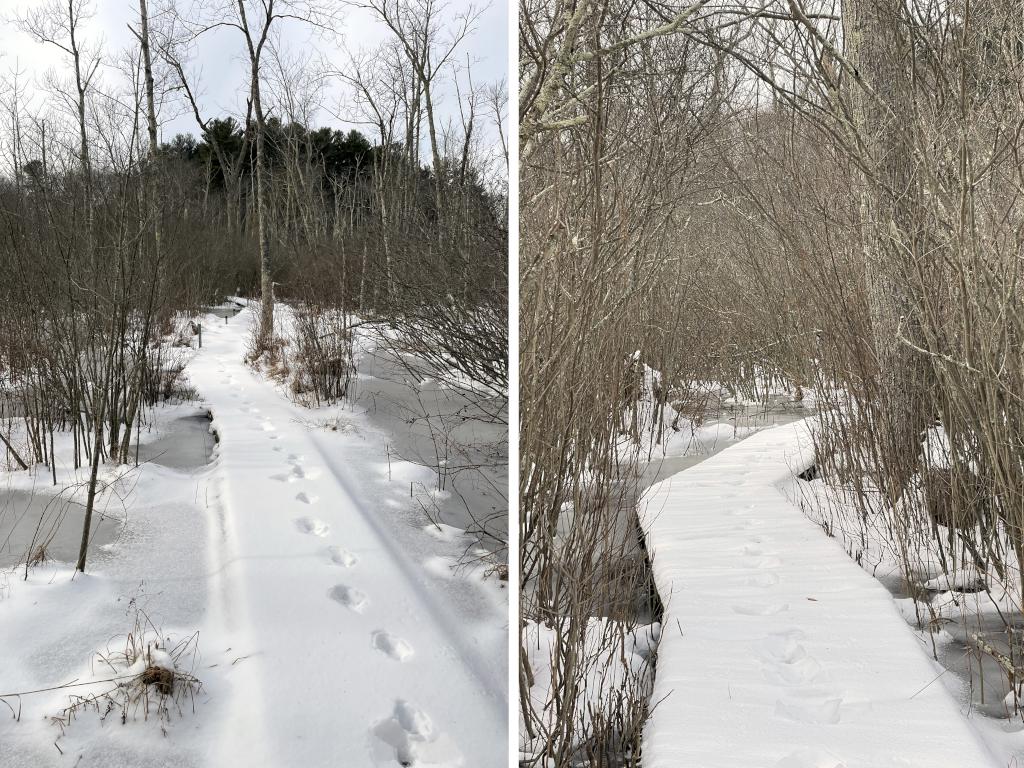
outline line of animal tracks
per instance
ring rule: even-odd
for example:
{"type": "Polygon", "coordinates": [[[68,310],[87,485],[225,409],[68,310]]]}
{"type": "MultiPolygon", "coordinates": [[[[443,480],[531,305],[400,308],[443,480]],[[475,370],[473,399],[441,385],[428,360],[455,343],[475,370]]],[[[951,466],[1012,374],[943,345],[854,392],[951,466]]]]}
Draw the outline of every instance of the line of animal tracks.
{"type": "Polygon", "coordinates": [[[919,645],[885,588],[848,557],[840,544],[807,519],[787,495],[787,484],[814,459],[806,422],[765,430],[652,488],[642,516],[653,558],[654,579],[667,607],[659,650],[653,699],[657,704],[643,734],[645,768],[735,768],[876,768],[880,766],[986,768],[997,765],[942,684],[933,684],[941,673],[919,645]]]}
{"type": "Polygon", "coordinates": [[[387,533],[387,510],[409,504],[409,485],[390,482],[384,448],[356,431],[329,431],[242,361],[250,330],[249,313],[243,313],[226,325],[214,324],[204,332],[204,347],[188,365],[187,374],[212,412],[219,440],[212,507],[218,511],[209,557],[220,576],[210,611],[211,635],[226,641],[236,662],[224,679],[231,690],[218,709],[223,764],[253,766],[488,766],[501,764],[508,723],[505,659],[490,657],[436,591],[431,575],[387,533]]]}

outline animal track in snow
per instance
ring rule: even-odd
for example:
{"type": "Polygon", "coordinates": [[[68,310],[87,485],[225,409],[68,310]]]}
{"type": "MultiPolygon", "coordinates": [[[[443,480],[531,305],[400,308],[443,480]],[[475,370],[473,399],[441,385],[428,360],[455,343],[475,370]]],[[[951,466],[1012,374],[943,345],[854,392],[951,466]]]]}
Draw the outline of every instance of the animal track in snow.
{"type": "Polygon", "coordinates": [[[271,476],[271,478],[280,482],[296,482],[302,480],[316,480],[321,474],[320,468],[304,468],[296,464],[292,464],[289,472],[279,474],[271,476]]]}
{"type": "Polygon", "coordinates": [[[305,516],[295,519],[296,526],[301,532],[314,535],[320,537],[326,537],[329,532],[329,525],[318,519],[305,516]]]}
{"type": "Polygon", "coordinates": [[[734,605],[732,609],[734,613],[742,615],[757,616],[767,616],[788,611],[789,605],[781,602],[780,604],[748,604],[734,605]]]}
{"type": "Polygon", "coordinates": [[[429,716],[405,700],[397,699],[392,715],[374,725],[372,733],[378,741],[375,749],[377,761],[382,764],[384,760],[391,758],[400,766],[427,765],[461,765],[463,757],[448,734],[437,732],[429,716]]]}
{"type": "Polygon", "coordinates": [[[804,748],[796,751],[778,761],[773,768],[846,768],[846,764],[832,753],[825,750],[810,748],[804,748]]]}
{"type": "Polygon", "coordinates": [[[778,568],[783,564],[781,558],[771,555],[763,557],[756,563],[756,567],[760,569],[771,569],[778,568]]]}
{"type": "Polygon", "coordinates": [[[319,497],[315,495],[308,494],[305,492],[301,492],[294,497],[300,502],[311,505],[316,503],[319,501],[319,497]]]}
{"type": "Polygon", "coordinates": [[[776,684],[793,686],[810,684],[816,681],[823,672],[821,665],[812,656],[804,655],[790,662],[776,662],[766,665],[763,669],[763,674],[768,681],[776,684]]]}
{"type": "Polygon", "coordinates": [[[366,594],[356,588],[341,584],[338,584],[331,588],[328,593],[330,598],[350,609],[360,614],[369,603],[369,599],[366,594]]]}
{"type": "Polygon", "coordinates": [[[799,641],[805,637],[804,633],[800,630],[795,629],[782,632],[772,633],[762,641],[758,646],[763,649],[763,655],[782,662],[790,663],[806,655],[806,651],[799,641]]]}
{"type": "Polygon", "coordinates": [[[779,583],[780,579],[778,575],[769,571],[768,573],[757,574],[748,578],[746,582],[749,585],[754,586],[767,587],[775,585],[779,583]]]}
{"type": "Polygon", "coordinates": [[[755,652],[766,662],[763,671],[766,679],[777,684],[790,685],[804,685],[814,682],[822,673],[822,667],[797,640],[799,633],[790,632],[770,636],[757,646],[755,652]]]}
{"type": "Polygon", "coordinates": [[[775,712],[777,716],[798,722],[813,724],[838,724],[841,719],[841,710],[842,698],[833,698],[825,700],[781,699],[776,702],[775,712]]]}
{"type": "Polygon", "coordinates": [[[779,684],[792,685],[801,685],[814,682],[821,674],[823,670],[818,661],[808,654],[805,648],[799,641],[805,635],[799,630],[792,630],[770,635],[755,646],[755,654],[759,655],[766,662],[764,672],[766,678],[779,684]]]}
{"type": "Polygon", "coordinates": [[[322,474],[322,470],[317,467],[304,467],[298,464],[294,464],[292,470],[292,475],[297,479],[317,480],[322,474]]]}
{"type": "Polygon", "coordinates": [[[332,562],[343,567],[350,568],[357,564],[358,559],[355,555],[341,547],[337,546],[331,546],[329,551],[332,562]]]}
{"type": "Polygon", "coordinates": [[[261,427],[264,431],[268,432],[272,432],[276,431],[276,427],[272,423],[268,421],[261,422],[261,427]]]}
{"type": "Polygon", "coordinates": [[[411,645],[404,640],[383,630],[378,630],[372,633],[372,643],[373,647],[392,658],[398,661],[404,661],[413,655],[414,651],[411,645]]]}

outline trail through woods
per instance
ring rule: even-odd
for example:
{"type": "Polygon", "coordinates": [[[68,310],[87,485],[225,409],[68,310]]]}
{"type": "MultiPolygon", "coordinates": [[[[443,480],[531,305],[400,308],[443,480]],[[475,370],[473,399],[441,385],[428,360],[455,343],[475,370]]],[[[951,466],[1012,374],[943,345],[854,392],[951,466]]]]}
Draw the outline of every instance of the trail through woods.
{"type": "MultiPolygon", "coordinates": [[[[430,485],[431,470],[395,457],[358,407],[305,409],[290,402],[277,385],[243,363],[253,316],[245,311],[226,324],[211,316],[204,325],[202,346],[185,370],[211,415],[219,440],[213,464],[196,478],[146,464],[139,470],[124,536],[99,561],[94,572],[74,576],[68,566],[50,565],[31,571],[28,583],[9,576],[0,608],[0,676],[5,686],[20,690],[59,684],[90,666],[89,649],[100,650],[114,631],[123,631],[128,584],[145,582],[150,616],[162,630],[179,636],[198,629],[199,656],[193,671],[204,687],[182,713],[174,713],[163,735],[156,723],[107,721],[90,712],[79,716],[58,740],[64,753],[85,755],[79,765],[416,766],[504,766],[507,737],[506,596],[498,581],[437,566],[461,552],[457,532],[418,521],[411,495],[430,485]],[[170,529],[162,547],[153,525],[162,519],[170,529]],[[179,506],[154,515],[151,509],[180,496],[179,506]],[[397,536],[394,528],[412,523],[422,529],[397,536]],[[38,664],[41,653],[61,660],[59,664],[38,664]],[[175,612],[181,602],[193,609],[175,612]]],[[[67,702],[67,690],[23,699],[22,722],[0,722],[0,765],[65,765],[52,743],[61,732],[43,719],[67,702]]]]}
{"type": "Polygon", "coordinates": [[[814,460],[806,421],[763,431],[652,487],[642,516],[653,558],[654,579],[666,605],[652,700],[657,704],[643,734],[645,768],[761,766],[768,768],[877,768],[881,766],[980,768],[999,765],[939,678],[943,671],[920,645],[884,587],[846,555],[838,541],[825,535],[787,496],[787,485],[814,460]]]}
{"type": "Polygon", "coordinates": [[[203,353],[192,362],[190,378],[211,405],[221,437],[221,501],[226,518],[215,544],[226,567],[221,603],[229,633],[238,634],[258,654],[251,659],[253,670],[241,682],[246,700],[268,703],[258,728],[246,718],[232,719],[236,745],[245,745],[247,765],[325,764],[328,757],[351,764],[499,765],[502,755],[492,746],[505,735],[506,677],[503,659],[488,656],[468,627],[437,596],[421,563],[394,545],[379,507],[403,505],[412,476],[424,470],[368,451],[364,441],[313,425],[309,411],[294,405],[242,363],[250,316],[244,312],[235,322],[208,330],[203,353]],[[272,735],[268,744],[252,733],[272,735]]]}

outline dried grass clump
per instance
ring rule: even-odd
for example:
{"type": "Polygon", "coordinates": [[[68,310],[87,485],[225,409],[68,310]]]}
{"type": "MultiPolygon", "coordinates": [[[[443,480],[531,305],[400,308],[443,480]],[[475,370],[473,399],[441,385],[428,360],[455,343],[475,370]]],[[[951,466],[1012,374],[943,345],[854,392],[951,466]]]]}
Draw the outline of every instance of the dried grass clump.
{"type": "Polygon", "coordinates": [[[147,666],[139,678],[139,682],[144,685],[149,686],[155,686],[157,692],[163,695],[168,696],[173,693],[175,681],[177,676],[174,670],[159,666],[147,666]]]}
{"type": "Polygon", "coordinates": [[[306,405],[317,406],[338,401],[347,395],[351,380],[355,373],[353,349],[353,334],[349,315],[343,311],[306,303],[295,309],[293,333],[294,349],[294,375],[290,382],[290,389],[296,400],[306,405]]]}
{"type": "Polygon", "coordinates": [[[50,558],[47,552],[47,547],[46,543],[41,543],[34,548],[27,559],[27,565],[30,567],[35,567],[44,564],[50,560],[50,558]]]}
{"type": "Polygon", "coordinates": [[[198,632],[176,642],[163,636],[142,610],[134,607],[135,615],[132,629],[116,649],[96,654],[95,662],[111,671],[110,677],[84,684],[98,689],[86,693],[69,695],[69,705],[50,720],[64,732],[76,718],[89,711],[95,711],[103,722],[114,713],[124,725],[130,720],[157,718],[164,735],[167,726],[175,716],[182,717],[187,707],[195,713],[195,698],[202,688],[202,682],[193,674],[198,658],[198,632]]]}

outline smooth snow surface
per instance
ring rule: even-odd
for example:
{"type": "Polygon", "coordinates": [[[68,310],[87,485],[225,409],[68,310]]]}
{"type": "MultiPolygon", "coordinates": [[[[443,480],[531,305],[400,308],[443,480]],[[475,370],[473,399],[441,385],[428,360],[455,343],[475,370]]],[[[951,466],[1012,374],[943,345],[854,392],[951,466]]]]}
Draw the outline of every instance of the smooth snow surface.
{"type": "Polygon", "coordinates": [[[666,605],[652,697],[657,704],[644,732],[644,768],[897,768],[979,768],[999,765],[978,739],[943,684],[933,684],[941,671],[926,657],[884,587],[863,570],[786,498],[780,487],[813,461],[809,434],[804,423],[762,431],[698,465],[652,487],[641,516],[652,548],[655,581],[666,605]]]}
{"type": "MultiPolygon", "coordinates": [[[[0,767],[87,766],[110,768],[129,766],[372,768],[387,766],[492,768],[507,765],[507,595],[499,578],[449,567],[466,548],[454,528],[444,539],[431,536],[411,488],[433,488],[437,478],[427,467],[395,462],[388,448],[395,438],[377,429],[357,405],[307,409],[291,403],[279,387],[244,364],[253,315],[245,311],[228,321],[206,316],[202,349],[190,357],[185,373],[214,419],[206,425],[219,436],[212,464],[192,471],[150,463],[137,468],[104,468],[105,482],[123,508],[123,531],[116,542],[94,553],[88,573],[76,575],[67,563],[46,564],[23,572],[0,571],[0,694],[40,689],[94,677],[96,653],[123,646],[134,604],[139,604],[171,645],[198,632],[194,673],[204,688],[165,724],[131,717],[126,724],[85,710],[62,732],[50,721],[82,687],[6,700],[22,709],[20,723],[0,704],[0,767]]],[[[11,473],[3,478],[13,491],[46,490],[47,469],[11,473]]],[[[61,484],[74,485],[73,472],[60,470],[61,484]]],[[[168,423],[159,407],[153,418],[168,423]]],[[[148,449],[166,457],[162,445],[148,449]]]]}
{"type": "Polygon", "coordinates": [[[222,764],[254,766],[384,765],[493,766],[505,764],[507,688],[504,658],[488,656],[467,622],[457,620],[450,607],[439,601],[422,566],[394,544],[380,508],[387,499],[399,503],[408,485],[388,482],[385,470],[367,461],[368,446],[357,430],[329,431],[314,424],[310,411],[294,405],[241,362],[251,316],[245,312],[228,325],[211,324],[204,336],[204,348],[188,368],[189,378],[210,405],[220,437],[224,549],[227,580],[223,596],[232,632],[249,654],[247,674],[237,680],[254,709],[227,720],[222,764]]]}

